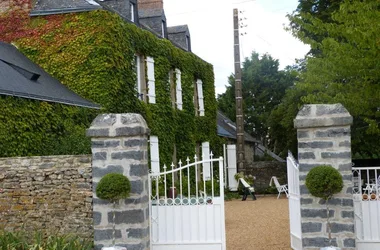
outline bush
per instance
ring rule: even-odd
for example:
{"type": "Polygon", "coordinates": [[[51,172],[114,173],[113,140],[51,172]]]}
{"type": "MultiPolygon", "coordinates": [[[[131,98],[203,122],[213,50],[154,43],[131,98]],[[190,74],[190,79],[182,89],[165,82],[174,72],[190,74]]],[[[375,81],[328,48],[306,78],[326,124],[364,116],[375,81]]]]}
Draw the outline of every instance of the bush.
{"type": "Polygon", "coordinates": [[[342,190],[343,186],[343,180],[341,174],[336,169],[331,166],[322,165],[314,168],[307,174],[305,183],[309,191],[313,196],[321,198],[327,200],[331,198],[334,194],[338,193],[342,190]]]}
{"type": "Polygon", "coordinates": [[[117,173],[109,173],[104,176],[100,181],[96,189],[96,195],[101,199],[113,201],[115,201],[129,197],[130,192],[131,188],[129,179],[125,176],[121,174],[117,173]]]}

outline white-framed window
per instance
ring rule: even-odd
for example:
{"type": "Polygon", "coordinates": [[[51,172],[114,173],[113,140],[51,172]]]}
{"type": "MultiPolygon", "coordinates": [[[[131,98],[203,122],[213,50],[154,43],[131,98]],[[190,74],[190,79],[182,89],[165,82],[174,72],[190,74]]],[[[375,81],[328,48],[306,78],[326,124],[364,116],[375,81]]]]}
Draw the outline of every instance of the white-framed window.
{"type": "Polygon", "coordinates": [[[148,103],[156,103],[155,87],[155,83],[154,64],[154,60],[152,57],[148,57],[146,58],[147,68],[147,82],[148,94],[147,92],[148,99],[148,103]]]}
{"type": "Polygon", "coordinates": [[[138,99],[143,100],[144,100],[145,96],[146,87],[145,80],[145,67],[144,60],[143,56],[139,55],[136,54],[134,58],[134,64],[136,76],[136,87],[137,95],[138,99]]]}
{"type": "Polygon", "coordinates": [[[162,37],[165,38],[165,30],[166,22],[164,21],[163,20],[161,24],[162,32],[162,37]]]}
{"type": "Polygon", "coordinates": [[[198,108],[199,114],[198,112],[199,116],[204,116],[205,114],[204,105],[203,88],[203,84],[201,80],[199,78],[196,83],[197,89],[198,104],[199,110],[198,108]]]}
{"type": "Polygon", "coordinates": [[[190,50],[190,38],[187,34],[186,36],[186,47],[189,52],[190,50]]]}
{"type": "Polygon", "coordinates": [[[183,110],[182,94],[181,77],[181,71],[179,69],[175,69],[176,79],[176,105],[177,109],[182,110],[183,110]]]}
{"type": "Polygon", "coordinates": [[[130,11],[131,21],[134,22],[135,22],[135,4],[130,2],[130,11]]]}
{"type": "Polygon", "coordinates": [[[150,136],[149,140],[150,142],[150,154],[151,170],[153,174],[156,174],[160,172],[159,159],[159,144],[158,137],[156,136],[150,136]]]}

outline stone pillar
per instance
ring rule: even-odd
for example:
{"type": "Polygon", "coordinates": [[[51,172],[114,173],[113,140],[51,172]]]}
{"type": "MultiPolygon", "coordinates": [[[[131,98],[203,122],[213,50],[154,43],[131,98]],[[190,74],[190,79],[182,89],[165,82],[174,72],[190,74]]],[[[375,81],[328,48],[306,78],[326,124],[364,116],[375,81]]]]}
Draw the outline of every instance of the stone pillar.
{"type": "Polygon", "coordinates": [[[92,147],[93,201],[94,237],[95,249],[99,249],[103,246],[107,247],[112,245],[112,223],[113,219],[112,212],[112,204],[107,201],[97,198],[95,192],[97,184],[104,175],[111,172],[121,173],[128,177],[131,183],[131,194],[129,198],[120,201],[116,208],[115,223],[116,221],[116,245],[124,247],[128,249],[150,249],[149,232],[148,180],[147,143],[147,138],[149,130],[145,121],[140,114],[103,114],[97,116],[87,131],[87,136],[91,137],[92,147]]]}
{"type": "Polygon", "coordinates": [[[351,141],[350,132],[350,126],[353,120],[349,113],[341,104],[325,105],[305,105],[300,111],[294,121],[295,126],[297,129],[299,170],[300,168],[301,216],[302,238],[303,249],[318,249],[329,245],[327,226],[327,213],[324,201],[311,195],[305,185],[306,174],[314,167],[320,165],[330,165],[339,170],[344,180],[344,186],[342,191],[334,196],[329,202],[332,237],[332,245],[337,246],[343,249],[355,249],[354,213],[352,189],[351,141]]]}

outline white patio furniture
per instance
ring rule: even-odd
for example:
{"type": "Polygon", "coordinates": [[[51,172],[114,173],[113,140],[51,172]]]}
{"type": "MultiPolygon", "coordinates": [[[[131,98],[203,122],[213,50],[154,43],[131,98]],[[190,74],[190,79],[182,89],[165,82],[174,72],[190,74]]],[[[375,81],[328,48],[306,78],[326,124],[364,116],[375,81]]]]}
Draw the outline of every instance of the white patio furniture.
{"type": "Polygon", "coordinates": [[[289,197],[287,184],[281,185],[280,185],[278,180],[276,176],[272,176],[270,182],[269,186],[270,185],[271,187],[274,181],[274,183],[279,193],[278,194],[277,199],[279,198],[282,192],[284,192],[288,198],[288,195],[289,197]]]}

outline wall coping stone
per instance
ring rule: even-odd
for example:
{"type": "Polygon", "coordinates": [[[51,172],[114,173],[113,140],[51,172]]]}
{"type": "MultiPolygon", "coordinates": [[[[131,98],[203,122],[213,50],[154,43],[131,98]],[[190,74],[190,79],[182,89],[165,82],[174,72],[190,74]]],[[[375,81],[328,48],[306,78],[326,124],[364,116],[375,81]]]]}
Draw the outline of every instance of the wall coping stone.
{"type": "Polygon", "coordinates": [[[322,127],[341,126],[350,125],[353,123],[353,119],[347,110],[342,104],[338,103],[339,104],[322,104],[304,105],[299,112],[294,120],[294,124],[295,128],[311,128],[322,127]]]}
{"type": "Polygon", "coordinates": [[[145,120],[140,114],[130,113],[126,113],[122,114],[102,114],[98,115],[92,123],[90,128],[86,132],[87,137],[122,137],[126,136],[129,137],[134,136],[149,135],[150,131],[145,120]]]}

